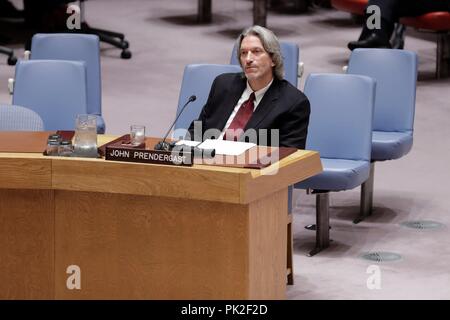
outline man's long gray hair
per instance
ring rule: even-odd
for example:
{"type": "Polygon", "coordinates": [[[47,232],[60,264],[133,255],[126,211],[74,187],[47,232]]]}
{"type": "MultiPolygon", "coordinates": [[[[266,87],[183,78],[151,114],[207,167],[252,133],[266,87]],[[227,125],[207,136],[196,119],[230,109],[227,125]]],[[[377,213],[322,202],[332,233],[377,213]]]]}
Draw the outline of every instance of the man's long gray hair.
{"type": "Polygon", "coordinates": [[[244,37],[251,35],[257,36],[260,40],[264,48],[270,55],[275,65],[273,68],[273,72],[275,77],[280,80],[284,78],[284,68],[280,45],[278,40],[274,33],[270,30],[260,26],[256,25],[246,29],[241,33],[236,42],[237,54],[238,59],[242,67],[240,56],[240,51],[241,43],[244,37]]]}

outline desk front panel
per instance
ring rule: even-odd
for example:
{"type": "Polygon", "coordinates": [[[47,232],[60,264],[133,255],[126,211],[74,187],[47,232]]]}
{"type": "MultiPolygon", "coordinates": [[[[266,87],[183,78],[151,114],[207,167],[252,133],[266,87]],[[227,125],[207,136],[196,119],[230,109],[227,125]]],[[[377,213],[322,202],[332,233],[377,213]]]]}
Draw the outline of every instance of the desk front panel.
{"type": "Polygon", "coordinates": [[[320,160],[316,152],[299,151],[280,162],[278,175],[262,175],[269,170],[257,170],[204,166],[195,166],[191,168],[110,162],[99,159],[65,159],[43,156],[39,154],[0,154],[0,298],[31,299],[74,299],[85,298],[106,299],[281,299],[285,297],[286,281],[286,245],[287,185],[321,171],[320,160]],[[80,289],[68,288],[69,266],[79,266],[81,285],[80,289]]]}
{"type": "Polygon", "coordinates": [[[161,197],[135,196],[113,194],[57,191],[55,195],[56,299],[259,299],[281,299],[285,297],[286,228],[286,199],[280,200],[288,193],[275,195],[258,203],[243,205],[194,200],[186,200],[161,197]],[[81,289],[69,290],[65,284],[69,276],[65,271],[72,265],[80,267],[81,289]]]}

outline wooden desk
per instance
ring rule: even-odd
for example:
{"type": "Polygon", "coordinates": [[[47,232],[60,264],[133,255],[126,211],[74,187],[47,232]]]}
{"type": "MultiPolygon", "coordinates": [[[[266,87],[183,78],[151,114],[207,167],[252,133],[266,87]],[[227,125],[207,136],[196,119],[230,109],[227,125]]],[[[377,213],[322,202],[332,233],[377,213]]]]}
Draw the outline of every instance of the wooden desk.
{"type": "Polygon", "coordinates": [[[96,159],[45,157],[39,154],[0,153],[0,299],[284,299],[286,288],[286,250],[287,186],[322,171],[318,153],[307,151],[298,151],[280,162],[277,175],[267,175],[275,166],[260,170],[205,166],[183,167],[114,162],[96,159]],[[81,289],[69,290],[66,285],[69,276],[66,272],[70,265],[79,265],[81,272],[81,289]]]}

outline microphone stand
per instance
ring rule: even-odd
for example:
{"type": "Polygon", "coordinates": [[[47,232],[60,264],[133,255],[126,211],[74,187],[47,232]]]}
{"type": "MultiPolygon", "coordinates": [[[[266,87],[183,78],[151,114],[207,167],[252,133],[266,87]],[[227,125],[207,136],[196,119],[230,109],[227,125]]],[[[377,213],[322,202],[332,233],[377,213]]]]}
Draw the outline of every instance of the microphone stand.
{"type": "Polygon", "coordinates": [[[196,100],[196,95],[191,95],[180,111],[178,115],[175,120],[169,128],[162,141],[158,142],[154,147],[155,150],[170,151],[172,150],[175,145],[175,142],[173,142],[169,143],[165,141],[171,130],[180,116],[181,115],[188,104],[196,100]]]}

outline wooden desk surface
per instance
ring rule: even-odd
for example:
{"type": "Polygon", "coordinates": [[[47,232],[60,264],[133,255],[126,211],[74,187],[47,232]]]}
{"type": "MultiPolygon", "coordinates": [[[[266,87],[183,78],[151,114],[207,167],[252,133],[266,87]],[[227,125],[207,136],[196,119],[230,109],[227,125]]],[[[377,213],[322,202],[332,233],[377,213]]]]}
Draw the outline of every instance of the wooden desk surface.
{"type": "MultiPolygon", "coordinates": [[[[244,204],[263,197],[286,186],[305,179],[318,173],[322,170],[319,154],[313,151],[299,150],[280,161],[262,170],[239,168],[223,167],[211,165],[195,165],[191,167],[183,167],[148,164],[106,161],[102,159],[49,157],[36,153],[0,153],[0,179],[2,183],[0,188],[21,189],[47,189],[112,193],[159,196],[216,201],[244,204]]],[[[105,135],[99,135],[99,145],[112,141],[117,136],[105,135]]]]}
{"type": "MultiPolygon", "coordinates": [[[[200,165],[186,167],[106,161],[102,159],[47,157],[37,153],[0,153],[0,299],[284,299],[286,290],[287,186],[321,171],[321,162],[317,152],[297,151],[279,162],[262,170],[200,165]],[[81,288],[75,290],[67,286],[68,277],[67,268],[73,265],[79,266],[81,273],[81,288]]],[[[99,145],[113,140],[114,136],[99,136],[99,145]]]]}

